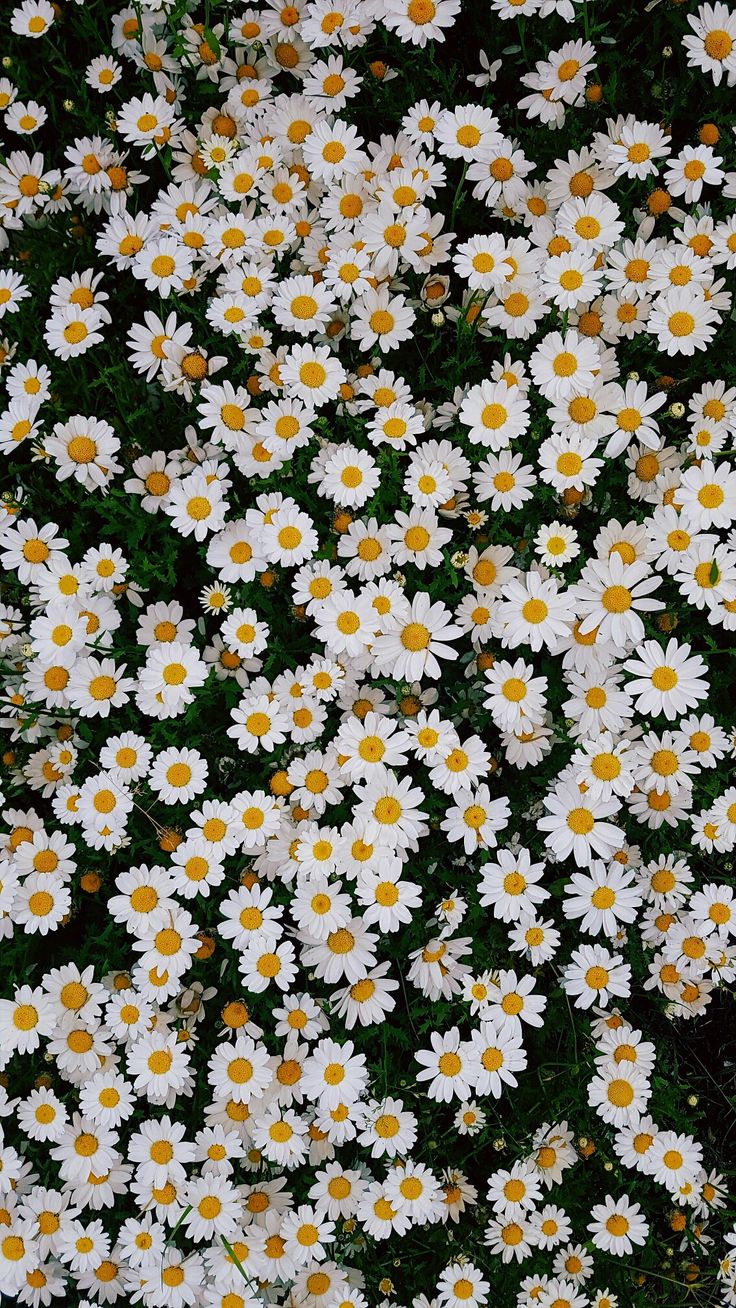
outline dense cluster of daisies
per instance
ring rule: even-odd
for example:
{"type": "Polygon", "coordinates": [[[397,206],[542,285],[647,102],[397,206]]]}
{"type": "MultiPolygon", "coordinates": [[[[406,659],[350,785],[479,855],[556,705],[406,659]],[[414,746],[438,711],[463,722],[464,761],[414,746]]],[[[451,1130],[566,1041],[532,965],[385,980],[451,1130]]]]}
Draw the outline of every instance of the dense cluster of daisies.
{"type": "MultiPolygon", "coordinates": [[[[78,72],[99,111],[99,131],[42,150],[48,108],[23,92],[12,68],[0,80],[5,149],[0,169],[1,451],[20,487],[0,508],[0,645],[7,774],[0,840],[0,928],[5,950],[44,938],[44,966],[16,976],[0,1000],[0,1294],[19,1304],[352,1308],[399,1303],[389,1272],[407,1234],[446,1223],[445,1263],[430,1266],[416,1308],[484,1308],[502,1264],[518,1266],[517,1308],[627,1308],[608,1284],[619,1260],[635,1265],[654,1225],[645,1197],[658,1193],[689,1258],[719,1238],[710,1262],[724,1304],[736,1304],[736,1230],[723,1233],[726,1187],[704,1141],[674,1128],[651,1104],[658,1049],[629,1013],[632,996],[647,997],[676,1024],[698,1016],[736,975],[736,902],[727,872],[736,841],[735,726],[720,713],[708,650],[727,649],[736,629],[736,389],[697,368],[731,311],[736,238],[734,146],[707,122],[694,142],[676,144],[661,123],[622,114],[541,169],[502,121],[517,110],[537,129],[586,131],[585,107],[600,100],[600,48],[577,33],[581,0],[485,0],[494,21],[532,18],[562,38],[523,78],[518,104],[498,103],[488,58],[453,108],[422,99],[375,141],[359,128],[362,85],[401,79],[401,68],[363,58],[375,40],[441,51],[462,14],[459,0],[272,0],[206,26],[181,6],[150,0],[113,14],[98,57],[78,72]],[[515,1145],[496,1167],[489,1134],[536,1063],[530,1050],[557,989],[590,1052],[586,1101],[615,1160],[608,1191],[591,1188],[582,1219],[565,1209],[567,1175],[594,1147],[569,1120],[515,1120],[515,1145]],[[125,540],[77,528],[117,496],[198,559],[207,584],[189,603],[139,585],[125,540]],[[54,386],[88,352],[89,377],[104,346],[151,396],[137,451],[81,390],[78,412],[59,413],[54,386]],[[433,333],[450,328],[479,364],[453,394],[427,401],[416,363],[433,333]],[[114,952],[98,970],[54,939],[102,885],[114,952]],[[57,521],[39,518],[25,483],[75,483],[75,547],[57,521]],[[680,401],[620,363],[633,340],[659,368],[682,366],[690,380],[680,401]],[[59,269],[41,292],[21,255],[26,234],[43,229],[59,246],[59,269]],[[312,642],[301,662],[271,629],[275,585],[312,642]],[[204,696],[228,751],[229,769],[213,764],[196,711],[204,696]],[[59,233],[72,222],[91,232],[94,257],[73,267],[59,233]],[[482,1140],[482,1184],[455,1163],[464,1136],[482,1140]],[[545,779],[535,808],[520,812],[515,791],[539,767],[545,779]],[[162,430],[154,415],[165,394],[179,405],[180,427],[162,430]],[[484,217],[461,237],[452,229],[466,200],[484,217]],[[38,321],[36,352],[19,347],[15,325],[38,321]],[[412,1050],[391,1061],[392,1027],[407,1031],[412,1050]],[[121,327],[120,296],[136,307],[121,327]]],[[[703,87],[736,84],[736,12],[717,2],[689,13],[684,57],[703,87]]],[[[60,9],[48,0],[22,0],[9,17],[42,95],[45,42],[53,42],[60,9]]]]}

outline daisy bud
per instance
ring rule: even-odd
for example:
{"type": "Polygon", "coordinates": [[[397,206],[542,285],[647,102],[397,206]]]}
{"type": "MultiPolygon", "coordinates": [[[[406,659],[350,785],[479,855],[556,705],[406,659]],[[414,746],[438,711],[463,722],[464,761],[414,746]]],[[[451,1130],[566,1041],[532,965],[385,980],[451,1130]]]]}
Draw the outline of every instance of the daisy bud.
{"type": "Polygon", "coordinates": [[[671,405],[669,412],[671,416],[678,419],[683,417],[685,413],[685,405],[680,402],[676,402],[671,405]]]}
{"type": "Polygon", "coordinates": [[[211,957],[215,950],[216,946],[214,937],[205,932],[200,932],[197,936],[200,942],[200,946],[195,955],[196,958],[203,960],[211,957]]]}
{"type": "Polygon", "coordinates": [[[665,613],[657,615],[656,622],[657,627],[662,631],[666,633],[674,631],[678,625],[678,620],[676,614],[665,613]]]}
{"type": "Polygon", "coordinates": [[[288,796],[294,788],[289,781],[286,771],[280,770],[275,773],[271,779],[270,783],[270,788],[273,794],[277,796],[288,796]]]}
{"type": "Polygon", "coordinates": [[[445,316],[442,311],[438,311],[432,314],[431,319],[432,325],[439,328],[445,323],[445,316]]]}
{"type": "Polygon", "coordinates": [[[246,1025],[250,1021],[248,1007],[241,1001],[233,1000],[228,1002],[222,1010],[221,1017],[226,1026],[234,1030],[246,1025]]]}
{"type": "Polygon", "coordinates": [[[64,110],[68,112],[72,112],[75,108],[75,102],[70,99],[65,99],[63,102],[63,106],[64,110]]]}
{"type": "Polygon", "coordinates": [[[652,192],[648,198],[647,203],[650,213],[656,216],[664,214],[669,208],[672,202],[671,197],[667,191],[662,188],[657,188],[652,192]]]}
{"type": "Polygon", "coordinates": [[[672,47],[668,46],[665,46],[662,51],[663,57],[667,59],[671,58],[673,53],[672,47]]]}

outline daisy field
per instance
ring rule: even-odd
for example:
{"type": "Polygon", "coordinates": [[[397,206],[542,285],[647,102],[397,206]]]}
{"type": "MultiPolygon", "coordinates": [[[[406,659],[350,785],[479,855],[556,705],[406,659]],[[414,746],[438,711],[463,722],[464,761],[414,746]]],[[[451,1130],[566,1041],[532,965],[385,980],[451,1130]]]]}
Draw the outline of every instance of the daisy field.
{"type": "Polygon", "coordinates": [[[45,1308],[729,1308],[736,1304],[736,898],[736,658],[736,8],[719,0],[260,0],[19,0],[8,0],[0,27],[0,1304],[45,1308]]]}

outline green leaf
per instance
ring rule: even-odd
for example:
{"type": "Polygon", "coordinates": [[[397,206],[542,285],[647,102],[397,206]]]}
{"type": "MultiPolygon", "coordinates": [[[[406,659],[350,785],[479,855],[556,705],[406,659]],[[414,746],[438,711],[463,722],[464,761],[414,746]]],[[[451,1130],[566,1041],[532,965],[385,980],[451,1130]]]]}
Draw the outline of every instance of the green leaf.
{"type": "Polygon", "coordinates": [[[219,59],[221,55],[221,48],[219,40],[211,28],[205,26],[203,30],[204,39],[217,57],[219,59]]]}
{"type": "Polygon", "coordinates": [[[179,1229],[185,1220],[192,1211],[192,1206],[190,1203],[183,1211],[180,1216],[175,1225],[172,1229],[165,1243],[165,1248],[167,1248],[173,1241],[179,1229]]]}
{"type": "Polygon", "coordinates": [[[227,1238],[221,1234],[221,1241],[226,1250],[240,1272],[243,1278],[249,1286],[253,1286],[253,1280],[246,1272],[236,1252],[227,1238]]]}

